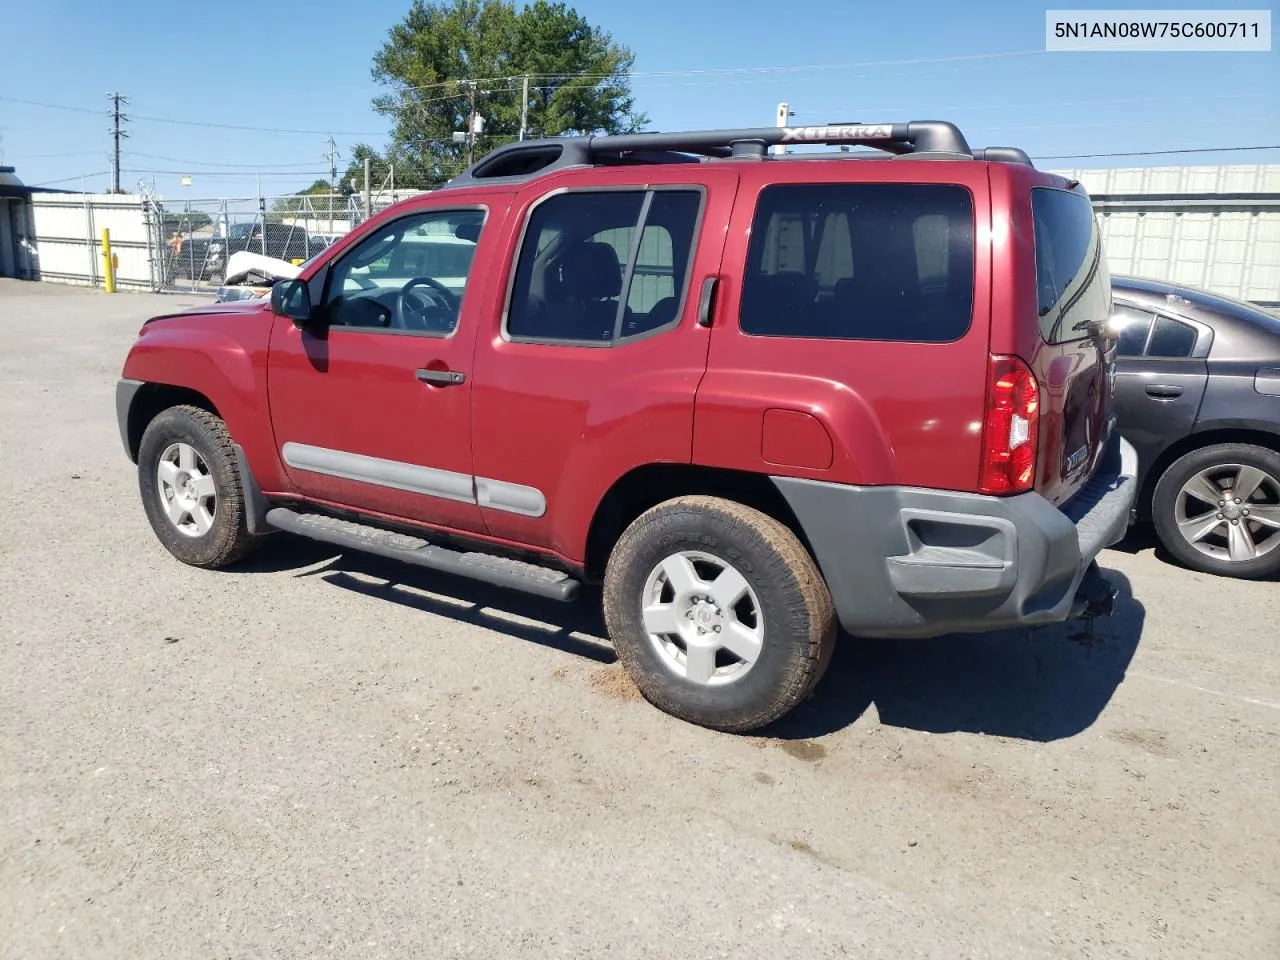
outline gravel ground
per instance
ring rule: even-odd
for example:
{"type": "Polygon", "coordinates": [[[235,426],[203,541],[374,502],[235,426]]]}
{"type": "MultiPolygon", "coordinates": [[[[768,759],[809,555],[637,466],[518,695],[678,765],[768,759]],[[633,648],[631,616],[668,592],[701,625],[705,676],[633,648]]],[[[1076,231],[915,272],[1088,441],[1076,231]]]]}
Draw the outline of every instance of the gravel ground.
{"type": "Polygon", "coordinates": [[[1072,630],[906,642],[843,641],[816,698],[760,737],[721,736],[668,718],[636,697],[604,640],[597,595],[568,609],[279,536],[249,566],[220,574],[189,569],[166,555],[147,526],[114,420],[113,383],[142,318],[199,299],[118,294],[0,281],[0,492],[0,715],[0,950],[4,957],[618,957],[1260,958],[1280,957],[1280,584],[1222,581],[1171,566],[1140,536],[1103,556],[1124,597],[1092,648],[1071,640],[1072,630]]]}

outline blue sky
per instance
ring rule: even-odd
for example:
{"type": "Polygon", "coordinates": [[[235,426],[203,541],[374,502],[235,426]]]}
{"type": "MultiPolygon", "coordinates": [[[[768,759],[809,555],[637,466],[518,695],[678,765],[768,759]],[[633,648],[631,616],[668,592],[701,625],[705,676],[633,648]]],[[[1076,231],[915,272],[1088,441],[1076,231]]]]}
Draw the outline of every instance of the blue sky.
{"type": "MultiPolygon", "coordinates": [[[[571,5],[637,53],[633,88],[654,129],[771,125],[778,101],[788,101],[799,122],[947,119],[958,123],[973,145],[1012,144],[1039,156],[1280,144],[1280,43],[1269,53],[1045,53],[1045,5],[1000,0],[982,5],[935,0],[870,4],[836,0],[736,0],[725,16],[708,0],[579,0],[571,5]]],[[[151,0],[7,0],[0,26],[0,152],[28,184],[62,183],[100,189],[109,183],[107,91],[120,90],[131,99],[122,186],[132,190],[140,177],[152,179],[164,197],[253,196],[257,172],[266,194],[296,190],[325,174],[324,137],[332,132],[342,160],[355,142],[383,143],[388,123],[369,107],[377,90],[369,66],[387,31],[409,8],[408,0],[180,3],[151,0]],[[71,111],[19,103],[15,99],[76,107],[71,111]]],[[[1280,163],[1277,151],[1041,162],[1048,167],[1216,163],[1280,163]]],[[[1271,8],[1274,28],[1280,25],[1275,2],[1164,2],[1162,9],[1271,8]]]]}

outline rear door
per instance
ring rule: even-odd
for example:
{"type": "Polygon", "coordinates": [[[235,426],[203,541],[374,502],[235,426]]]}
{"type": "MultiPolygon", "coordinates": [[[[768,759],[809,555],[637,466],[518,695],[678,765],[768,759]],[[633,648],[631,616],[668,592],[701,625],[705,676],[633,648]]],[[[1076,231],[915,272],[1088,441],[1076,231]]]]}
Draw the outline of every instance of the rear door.
{"type": "Polygon", "coordinates": [[[705,281],[718,273],[738,176],[732,169],[674,165],[593,172],[590,187],[534,185],[522,196],[531,208],[510,223],[502,261],[509,266],[491,324],[476,345],[473,411],[473,443],[477,498],[492,536],[550,549],[580,561],[592,512],[612,483],[637,465],[690,462],[695,393],[706,367],[709,331],[696,322],[705,281]]]}
{"type": "Polygon", "coordinates": [[[900,484],[948,489],[975,489],[981,450],[973,429],[983,418],[988,349],[990,222],[985,166],[980,163],[820,160],[746,167],[734,213],[706,376],[699,390],[695,430],[695,462],[709,466],[843,483],[900,484]]]}
{"type": "Polygon", "coordinates": [[[1134,446],[1143,465],[1147,465],[1171,443],[1188,435],[1194,426],[1205,391],[1208,377],[1206,358],[1212,332],[1195,324],[1146,310],[1140,305],[1117,300],[1112,317],[1113,325],[1120,328],[1115,389],[1115,407],[1120,430],[1134,446]]]}
{"type": "Polygon", "coordinates": [[[1104,334],[1111,307],[1110,281],[1100,234],[1087,193],[1038,185],[1031,188],[1039,343],[1029,360],[1041,390],[1040,453],[1036,487],[1041,494],[1055,504],[1065,502],[1093,475],[1111,428],[1111,343],[1104,334]]]}

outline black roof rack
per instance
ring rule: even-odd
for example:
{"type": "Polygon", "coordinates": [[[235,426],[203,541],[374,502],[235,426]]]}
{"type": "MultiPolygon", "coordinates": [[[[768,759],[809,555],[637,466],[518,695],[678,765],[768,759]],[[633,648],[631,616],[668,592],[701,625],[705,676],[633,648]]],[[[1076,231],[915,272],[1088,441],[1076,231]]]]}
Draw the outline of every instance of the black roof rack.
{"type": "Polygon", "coordinates": [[[795,127],[775,127],[554,138],[523,141],[496,148],[443,186],[450,187],[518,182],[568,167],[627,164],[689,163],[733,157],[766,157],[769,146],[834,145],[870,146],[900,157],[975,159],[1031,164],[1025,153],[1015,148],[993,147],[973,151],[956,125],[943,121],[917,121],[892,124],[845,123],[795,127]]]}
{"type": "Polygon", "coordinates": [[[1035,166],[1029,157],[1021,148],[997,146],[977,149],[972,152],[975,159],[988,161],[1017,163],[1031,166],[1035,166]]]}

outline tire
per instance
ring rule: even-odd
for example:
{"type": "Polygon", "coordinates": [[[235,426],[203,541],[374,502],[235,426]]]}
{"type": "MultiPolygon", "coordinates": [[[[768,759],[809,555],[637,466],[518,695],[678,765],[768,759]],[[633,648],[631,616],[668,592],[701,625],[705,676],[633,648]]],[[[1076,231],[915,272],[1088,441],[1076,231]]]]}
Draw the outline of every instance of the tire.
{"type": "Polygon", "coordinates": [[[1244,579],[1266,578],[1280,572],[1280,453],[1252,444],[1230,443],[1205,447],[1186,454],[1173,463],[1158,480],[1152,499],[1152,517],[1159,539],[1171,555],[1188,568],[1211,574],[1244,579]],[[1243,483],[1250,488],[1237,504],[1236,488],[1243,483]]]}
{"type": "Polygon", "coordinates": [[[814,561],[791,530],[767,514],[731,501],[707,496],[687,496],[667,501],[642,514],[626,529],[611,553],[604,576],[604,612],[608,632],[623,666],[648,702],[679,719],[721,731],[744,732],[764,726],[783,716],[812,692],[829,663],[837,631],[833,601],[814,561]],[[722,641],[736,648],[705,652],[722,641]],[[671,625],[672,631],[650,630],[671,625]]]}
{"type": "Polygon", "coordinates": [[[202,568],[222,568],[246,556],[258,542],[246,529],[243,490],[232,441],[221,418],[194,406],[178,406],[165,409],[150,422],[141,439],[138,461],[139,487],[146,515],[158,539],[172,555],[185,563],[202,568]],[[163,468],[174,484],[161,480],[162,460],[170,465],[163,468]],[[172,504],[179,519],[171,519],[165,504],[172,504]],[[183,461],[189,449],[194,459],[183,461]],[[212,496],[208,495],[211,480],[212,496]]]}

